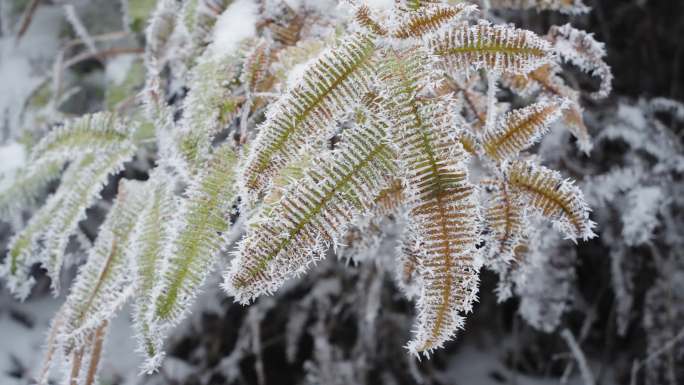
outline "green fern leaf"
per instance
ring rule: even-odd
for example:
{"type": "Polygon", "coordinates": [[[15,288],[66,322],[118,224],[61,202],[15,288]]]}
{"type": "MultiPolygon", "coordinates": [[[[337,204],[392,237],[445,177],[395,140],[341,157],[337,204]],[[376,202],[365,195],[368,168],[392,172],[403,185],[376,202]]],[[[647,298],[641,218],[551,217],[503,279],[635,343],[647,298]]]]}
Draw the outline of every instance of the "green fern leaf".
{"type": "MultiPolygon", "coordinates": [[[[21,300],[25,299],[29,294],[34,281],[30,274],[31,266],[40,261],[40,254],[39,243],[51,221],[55,216],[62,204],[63,194],[54,193],[48,197],[47,201],[40,209],[35,212],[25,227],[11,238],[8,247],[8,252],[1,269],[2,275],[6,278],[8,287],[13,294],[21,300]]],[[[61,184],[76,183],[79,169],[76,165],[72,165],[65,171],[61,184]]]]}
{"type": "Polygon", "coordinates": [[[191,72],[190,76],[192,87],[184,101],[183,108],[183,117],[180,123],[181,129],[177,139],[181,156],[188,166],[191,174],[195,174],[208,158],[210,154],[212,140],[217,133],[228,125],[236,117],[240,107],[244,101],[244,96],[234,96],[234,90],[239,84],[241,64],[241,59],[239,55],[228,55],[218,58],[206,53],[198,62],[191,72]]]}
{"type": "Polygon", "coordinates": [[[28,167],[18,172],[16,177],[13,181],[0,191],[0,216],[5,217],[9,217],[14,213],[36,202],[49,183],[55,180],[60,176],[63,166],[63,162],[59,161],[47,162],[38,168],[28,167]]]}
{"type": "Polygon", "coordinates": [[[134,326],[137,336],[140,351],[144,352],[148,360],[146,364],[146,371],[150,372],[157,366],[160,358],[161,339],[155,332],[155,325],[150,317],[154,296],[153,290],[158,283],[159,279],[158,269],[170,253],[167,245],[172,243],[171,237],[173,220],[177,207],[173,192],[173,180],[160,174],[155,174],[151,179],[151,190],[149,199],[140,215],[141,219],[137,223],[131,243],[131,262],[133,266],[136,292],[133,314],[134,326]]]}
{"type": "MultiPolygon", "coordinates": [[[[45,235],[45,248],[47,255],[43,265],[52,279],[52,286],[55,292],[60,290],[59,276],[64,256],[65,249],[70,236],[75,230],[79,222],[85,218],[85,209],[99,198],[99,192],[107,181],[109,176],[121,170],[124,162],[128,161],[133,155],[134,147],[128,146],[108,154],[101,154],[79,172],[78,180],[69,185],[62,184],[56,194],[61,194],[63,189],[64,198],[46,230],[45,235]]],[[[95,155],[87,155],[89,159],[95,155]]]]}
{"type": "Polygon", "coordinates": [[[66,246],[70,235],[74,232],[79,221],[83,219],[86,210],[97,198],[100,190],[110,174],[118,171],[126,160],[130,159],[133,153],[133,146],[108,154],[102,154],[97,158],[91,154],[72,164],[66,170],[60,186],[41,209],[36,212],[24,229],[13,237],[8,247],[8,257],[2,268],[3,273],[7,278],[11,289],[21,298],[25,298],[33,282],[29,275],[31,265],[37,262],[41,263],[52,279],[52,286],[55,292],[59,291],[59,276],[66,246]],[[42,240],[43,246],[38,246],[42,240]]]}
{"type": "Polygon", "coordinates": [[[180,210],[179,218],[183,221],[170,256],[162,272],[162,277],[156,289],[154,314],[149,317],[171,323],[178,322],[188,309],[190,303],[217,261],[220,253],[225,246],[225,237],[230,227],[230,218],[236,193],[235,182],[235,171],[237,157],[228,143],[216,149],[202,171],[192,183],[184,203],[180,210]]]}
{"type": "Polygon", "coordinates": [[[99,231],[97,238],[93,246],[88,252],[87,262],[80,268],[66,301],[62,331],[67,352],[78,346],[79,342],[99,327],[103,321],[109,321],[134,291],[133,276],[131,269],[131,237],[135,225],[148,198],[148,193],[143,182],[121,180],[117,198],[99,231]]]}
{"type": "Polygon", "coordinates": [[[31,154],[29,162],[35,167],[42,167],[41,162],[45,161],[72,160],[89,153],[114,151],[130,147],[130,133],[134,131],[126,127],[124,122],[114,114],[107,112],[101,112],[87,115],[69,122],[64,125],[53,130],[36,145],[31,154]]]}
{"type": "Polygon", "coordinates": [[[375,43],[365,35],[353,35],[334,48],[322,54],[316,62],[306,70],[300,82],[267,111],[267,121],[261,126],[242,171],[240,185],[246,188],[242,195],[244,199],[255,200],[281,168],[294,159],[307,142],[331,130],[336,117],[348,110],[367,91],[373,69],[373,53],[375,49],[375,43]]]}
{"type": "Polygon", "coordinates": [[[262,294],[272,293],[287,279],[304,272],[308,266],[321,259],[331,243],[336,244],[353,218],[369,211],[373,206],[374,198],[395,172],[395,155],[385,140],[384,127],[378,124],[365,127],[356,126],[343,134],[343,145],[330,155],[314,163],[303,179],[289,186],[282,199],[268,215],[259,215],[251,223],[229,272],[225,275],[224,288],[240,302],[247,303],[262,294]]]}

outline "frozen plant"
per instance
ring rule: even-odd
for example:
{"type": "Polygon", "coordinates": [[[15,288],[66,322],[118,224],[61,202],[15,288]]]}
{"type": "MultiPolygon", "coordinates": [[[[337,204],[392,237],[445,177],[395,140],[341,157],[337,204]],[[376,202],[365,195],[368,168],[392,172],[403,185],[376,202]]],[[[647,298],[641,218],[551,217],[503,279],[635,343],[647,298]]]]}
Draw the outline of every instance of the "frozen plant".
{"type": "MultiPolygon", "coordinates": [[[[154,372],[163,360],[165,338],[185,316],[212,271],[224,267],[223,289],[244,305],[278,290],[285,282],[310,270],[330,252],[345,250],[352,259],[366,254],[347,240],[373,246],[401,218],[398,281],[416,296],[417,314],[412,338],[406,346],[412,354],[428,356],[454,338],[477,297],[479,273],[485,263],[503,275],[520,247],[543,247],[544,242],[528,242],[537,222],[545,219],[566,239],[574,241],[595,237],[582,190],[530,152],[556,121],[568,127],[584,149],[590,148],[577,91],[569,87],[560,75],[563,61],[599,79],[598,98],[609,93],[611,76],[603,47],[589,34],[566,25],[552,28],[546,36],[481,18],[477,6],[466,2],[402,1],[381,5],[352,1],[342,3],[229,0],[159,0],[148,21],[143,56],[127,63],[131,77],[113,75],[133,99],[119,97],[103,111],[65,119],[55,114],[48,134],[29,146],[28,162],[0,191],[3,212],[17,213],[42,197],[53,179],[61,182],[12,238],[1,271],[9,289],[23,300],[31,293],[33,265],[38,264],[49,274],[55,295],[61,291],[61,272],[88,208],[99,203],[102,187],[116,182],[117,193],[92,245],[81,243],[87,255],[52,326],[41,383],[46,381],[50,366],[58,361],[72,383],[94,383],[108,323],[125,302],[133,302],[134,325],[146,372],[154,372]],[[501,89],[527,97],[527,105],[512,109],[501,89]],[[122,178],[122,169],[142,170],[146,178],[122,178]],[[143,77],[134,77],[135,63],[145,69],[143,77]],[[372,225],[377,231],[353,232],[372,225]]],[[[99,41],[80,24],[76,32],[90,51],[99,41]]],[[[315,348],[322,356],[335,354],[324,339],[316,339],[315,348]]],[[[133,8],[131,1],[125,16],[130,29],[133,8]]]]}

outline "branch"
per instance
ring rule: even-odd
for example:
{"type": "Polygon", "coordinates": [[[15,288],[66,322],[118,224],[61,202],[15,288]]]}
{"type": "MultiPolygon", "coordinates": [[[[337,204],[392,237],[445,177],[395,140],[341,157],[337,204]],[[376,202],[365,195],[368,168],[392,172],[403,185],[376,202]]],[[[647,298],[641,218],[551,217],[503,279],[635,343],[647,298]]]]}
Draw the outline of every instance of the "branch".
{"type": "Polygon", "coordinates": [[[34,14],[41,0],[32,0],[26,9],[22,17],[20,28],[15,39],[15,45],[18,45],[19,42],[28,29],[31,23],[34,14]]]}
{"type": "Polygon", "coordinates": [[[584,354],[577,343],[577,342],[572,334],[568,329],[564,329],[561,333],[561,335],[566,342],[576,360],[585,385],[595,385],[596,383],[593,374],[590,369],[587,363],[586,358],[584,354]]]}

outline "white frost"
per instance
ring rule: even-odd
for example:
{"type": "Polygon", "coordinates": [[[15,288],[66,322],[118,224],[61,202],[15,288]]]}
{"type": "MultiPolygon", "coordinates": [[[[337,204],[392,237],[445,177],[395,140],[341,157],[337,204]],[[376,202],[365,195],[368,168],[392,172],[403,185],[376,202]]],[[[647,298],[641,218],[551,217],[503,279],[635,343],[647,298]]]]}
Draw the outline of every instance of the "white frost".
{"type": "Polygon", "coordinates": [[[256,25],[258,18],[258,3],[251,0],[237,0],[226,9],[219,17],[214,28],[213,37],[213,42],[209,48],[215,57],[220,57],[234,52],[238,47],[240,42],[245,39],[256,35],[256,25]]]}
{"type": "Polygon", "coordinates": [[[648,241],[651,237],[653,231],[659,222],[657,216],[659,211],[659,207],[663,200],[663,193],[659,186],[651,186],[649,187],[639,187],[631,191],[628,195],[628,211],[622,216],[623,226],[622,233],[626,244],[632,246],[642,244],[648,241]]]}
{"type": "Polygon", "coordinates": [[[26,152],[24,146],[15,142],[13,142],[0,146],[0,175],[10,172],[14,171],[24,165],[26,158],[26,152]]]}
{"type": "Polygon", "coordinates": [[[127,75],[130,70],[133,63],[137,56],[133,54],[128,55],[119,55],[115,57],[108,60],[106,66],[105,71],[107,79],[116,85],[122,84],[125,80],[127,75]]]}

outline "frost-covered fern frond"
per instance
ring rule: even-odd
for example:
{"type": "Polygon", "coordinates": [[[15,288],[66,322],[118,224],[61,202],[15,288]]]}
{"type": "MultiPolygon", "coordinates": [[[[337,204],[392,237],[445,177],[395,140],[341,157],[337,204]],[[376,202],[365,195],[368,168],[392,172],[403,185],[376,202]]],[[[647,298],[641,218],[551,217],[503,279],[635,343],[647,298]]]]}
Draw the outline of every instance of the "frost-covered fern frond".
{"type": "Polygon", "coordinates": [[[486,225],[491,232],[491,243],[489,246],[489,260],[497,261],[494,264],[499,264],[500,262],[507,263],[514,258],[515,250],[524,243],[526,228],[526,218],[525,207],[520,192],[508,186],[506,182],[501,182],[489,187],[493,189],[485,213],[484,217],[486,225]]]}
{"type": "Polygon", "coordinates": [[[87,155],[84,161],[86,163],[78,173],[78,179],[71,184],[61,186],[55,194],[64,194],[59,206],[45,231],[44,245],[46,258],[42,263],[52,279],[52,286],[56,292],[60,289],[59,276],[67,243],[80,221],[85,218],[85,209],[91,205],[99,196],[99,192],[108,180],[108,176],[121,170],[124,162],[129,160],[133,154],[133,147],[116,150],[110,154],[104,154],[97,157],[93,155],[87,155]],[[89,162],[88,158],[96,158],[89,162]]]}
{"type": "Polygon", "coordinates": [[[155,290],[153,314],[149,318],[175,323],[188,311],[188,306],[209,273],[218,260],[219,254],[225,246],[225,237],[230,227],[230,221],[236,194],[235,173],[237,158],[229,142],[216,149],[206,164],[202,172],[188,189],[187,196],[177,218],[181,221],[179,233],[175,237],[174,246],[169,259],[161,267],[162,276],[155,290]]]}
{"type": "Polygon", "coordinates": [[[477,25],[471,26],[466,25],[450,29],[434,39],[431,43],[432,52],[439,57],[443,58],[451,72],[485,69],[500,73],[527,73],[552,60],[552,51],[549,43],[532,32],[503,25],[493,25],[483,22],[477,25]]]}
{"type": "Polygon", "coordinates": [[[247,55],[242,68],[241,81],[247,93],[250,94],[261,91],[266,88],[264,83],[267,82],[269,75],[269,67],[271,63],[271,53],[269,43],[265,40],[261,40],[256,43],[254,47],[247,55]]]}
{"type": "Polygon", "coordinates": [[[10,287],[21,298],[26,298],[32,282],[28,275],[31,267],[35,262],[40,262],[52,279],[52,288],[58,293],[60,285],[59,278],[66,246],[78,223],[85,215],[85,211],[99,196],[100,190],[107,181],[109,175],[120,170],[124,162],[130,159],[133,153],[133,148],[129,147],[97,156],[92,154],[86,155],[82,160],[72,163],[67,169],[59,187],[44,206],[33,216],[25,228],[11,239],[8,249],[8,258],[4,261],[3,273],[10,283],[10,287]]]}
{"type": "MultiPolygon", "coordinates": [[[[190,35],[190,39],[191,45],[190,54],[193,55],[205,48],[211,41],[211,35],[216,24],[218,17],[232,4],[234,0],[191,0],[184,3],[181,15],[183,23],[190,35]]],[[[190,55],[190,60],[196,59],[190,55]]]]}
{"type": "Polygon", "coordinates": [[[506,86],[522,96],[533,96],[538,94],[540,98],[564,98],[567,102],[562,114],[562,121],[573,136],[577,138],[578,147],[584,152],[588,154],[591,150],[592,146],[591,139],[583,118],[583,112],[580,102],[580,93],[576,90],[566,85],[564,80],[559,76],[560,68],[555,65],[547,64],[525,75],[516,75],[502,78],[506,86]]]}
{"type": "Polygon", "coordinates": [[[404,188],[401,179],[398,178],[391,181],[386,188],[382,189],[374,199],[375,212],[379,215],[387,215],[394,212],[404,203],[406,198],[404,188]]]}
{"type": "Polygon", "coordinates": [[[509,182],[514,188],[518,189],[530,200],[528,204],[540,214],[554,222],[555,227],[571,240],[581,239],[586,240],[594,237],[593,228],[595,224],[589,218],[589,208],[584,200],[582,192],[570,181],[565,179],[556,171],[535,164],[529,161],[514,161],[508,166],[507,175],[509,182]]]}
{"type": "Polygon", "coordinates": [[[2,183],[2,190],[0,190],[0,216],[6,218],[36,202],[41,195],[49,183],[59,178],[63,167],[63,161],[53,161],[51,162],[46,162],[38,168],[26,167],[19,171],[11,183],[2,183]]]}
{"type": "Polygon", "coordinates": [[[148,65],[154,67],[153,71],[158,72],[168,60],[167,53],[173,33],[176,27],[176,16],[179,10],[177,2],[170,0],[162,0],[157,2],[156,7],[152,13],[150,20],[145,32],[146,42],[146,61],[148,65]]]}
{"type": "Polygon", "coordinates": [[[149,196],[137,222],[130,241],[129,256],[136,294],[134,298],[133,317],[139,348],[149,361],[152,366],[159,365],[154,363],[160,353],[160,341],[155,337],[154,322],[149,316],[153,316],[151,309],[154,305],[153,291],[160,278],[157,270],[164,264],[170,253],[169,245],[173,243],[171,237],[177,205],[173,190],[174,184],[172,179],[163,174],[156,174],[150,179],[151,186],[147,187],[149,196]]]}
{"type": "Polygon", "coordinates": [[[564,105],[563,101],[541,101],[530,106],[509,112],[501,118],[495,129],[484,133],[483,144],[485,153],[494,160],[500,161],[517,156],[519,152],[538,141],[546,132],[550,124],[560,117],[564,105]]]}
{"type": "Polygon", "coordinates": [[[95,384],[98,379],[98,375],[101,359],[109,325],[108,321],[104,321],[93,331],[86,336],[82,345],[75,349],[64,359],[64,382],[70,384],[78,384],[91,385],[95,384]]]}
{"type": "Polygon", "coordinates": [[[430,71],[417,54],[413,57],[387,57],[385,78],[393,104],[388,112],[391,117],[392,138],[397,144],[402,173],[407,190],[407,203],[409,207],[409,237],[424,245],[419,252],[421,290],[417,305],[419,313],[414,339],[407,345],[411,352],[427,354],[453,337],[463,321],[459,313],[469,311],[477,289],[477,268],[474,263],[478,233],[477,222],[479,215],[473,187],[468,181],[466,164],[468,157],[456,139],[458,127],[448,112],[451,106],[443,101],[438,100],[422,105],[416,100],[420,89],[418,81],[424,71],[430,71]]]}
{"type": "Polygon", "coordinates": [[[244,95],[234,95],[234,90],[239,83],[240,70],[242,61],[239,55],[231,54],[218,57],[212,54],[202,56],[189,75],[193,86],[184,100],[183,117],[180,123],[181,128],[177,138],[179,150],[182,159],[189,169],[189,174],[195,174],[208,158],[210,153],[213,138],[235,118],[245,99],[244,95]]]}
{"type": "Polygon", "coordinates": [[[591,95],[595,98],[604,98],[609,94],[612,88],[613,73],[604,59],[606,52],[604,44],[599,42],[594,39],[593,34],[575,28],[568,24],[561,26],[554,26],[549,30],[548,37],[554,45],[554,49],[563,60],[576,66],[581,70],[593,76],[597,77],[600,81],[600,85],[598,90],[591,95]]]}
{"type": "Polygon", "coordinates": [[[322,54],[318,60],[308,68],[296,86],[267,110],[267,120],[260,128],[241,173],[241,183],[245,189],[242,194],[248,200],[252,200],[261,193],[278,171],[297,156],[302,147],[315,138],[330,132],[335,118],[346,111],[367,92],[372,72],[372,55],[376,44],[365,35],[354,35],[344,40],[336,47],[322,54]]]}
{"type": "Polygon", "coordinates": [[[0,190],[0,212],[7,214],[21,209],[34,202],[42,190],[46,187],[48,183],[58,178],[67,161],[75,161],[86,154],[92,153],[105,154],[111,151],[131,150],[133,144],[131,134],[133,129],[126,127],[126,123],[115,115],[108,112],[103,112],[81,117],[67,122],[62,126],[57,127],[35,145],[29,157],[29,163],[17,176],[13,182],[0,190]]]}
{"type": "Polygon", "coordinates": [[[258,295],[272,293],[287,279],[302,273],[313,263],[323,258],[328,246],[336,244],[351,220],[369,211],[375,197],[395,171],[395,156],[385,138],[385,132],[382,125],[375,124],[365,127],[355,127],[344,133],[342,147],[314,164],[313,168],[307,171],[305,178],[290,186],[273,210],[266,217],[258,216],[248,226],[247,233],[225,279],[224,288],[242,303],[248,303],[258,295]]]}
{"type": "Polygon", "coordinates": [[[421,7],[415,12],[408,12],[403,15],[402,19],[391,33],[391,36],[399,39],[420,38],[439,32],[448,25],[453,24],[456,19],[464,17],[475,11],[476,7],[462,3],[451,6],[445,5],[441,6],[421,7]]]}
{"type": "Polygon", "coordinates": [[[378,21],[374,19],[369,7],[365,5],[361,5],[356,8],[354,15],[355,20],[358,24],[368,30],[368,31],[380,36],[383,36],[387,34],[387,29],[381,25],[378,21]]]}
{"type": "Polygon", "coordinates": [[[107,112],[103,112],[85,116],[67,123],[63,126],[54,129],[36,145],[30,156],[30,162],[37,167],[42,161],[70,160],[75,159],[86,153],[114,151],[131,146],[130,139],[130,129],[114,114],[107,112]]]}
{"type": "MultiPolygon", "coordinates": [[[[359,326],[367,342],[372,335],[385,271],[398,270],[398,282],[417,306],[414,334],[407,346],[412,353],[427,356],[454,338],[477,296],[480,264],[488,261],[511,287],[515,270],[508,263],[536,225],[530,213],[549,218],[569,239],[591,238],[593,223],[580,191],[558,173],[524,160],[552,123],[560,119],[589,144],[582,116],[580,92],[564,81],[562,60],[602,79],[601,94],[610,82],[602,48],[590,35],[567,26],[554,28],[545,38],[510,25],[491,23],[499,17],[483,11],[481,20],[473,1],[399,0],[385,6],[354,0],[334,13],[314,1],[249,0],[125,1],[131,14],[125,44],[135,44],[133,60],[147,75],[122,93],[127,105],[102,103],[114,110],[65,119],[61,112],[46,120],[52,132],[29,132],[30,163],[0,190],[0,213],[12,212],[12,226],[25,227],[12,237],[0,272],[16,295],[25,299],[34,283],[30,272],[37,263],[47,270],[56,293],[67,250],[87,257],[77,274],[63,309],[54,320],[49,357],[64,351],[65,380],[75,385],[94,382],[109,320],[127,299],[131,299],[134,327],[147,372],[153,372],[163,363],[165,339],[187,314],[210,274],[220,265],[228,266],[222,287],[239,302],[248,303],[279,289],[285,281],[304,273],[329,254],[360,264],[362,287],[374,290],[368,301],[368,324],[359,326]],[[398,251],[396,267],[375,253],[390,243],[398,251]],[[110,207],[103,224],[97,214],[84,221],[89,207],[96,214],[110,207]],[[61,175],[60,184],[41,206],[42,198],[61,175]],[[22,214],[33,214],[24,226],[22,214]],[[237,249],[226,252],[238,240],[237,249]]],[[[580,9],[581,1],[491,1],[484,4],[564,10],[580,9]]],[[[259,363],[261,350],[257,338],[235,349],[254,353],[259,363]]],[[[325,368],[323,337],[314,336],[319,350],[315,365],[325,368]]],[[[113,59],[107,63],[107,77],[126,76],[113,59]]],[[[254,319],[263,317],[260,309],[275,306],[275,300],[249,312],[254,319]]],[[[542,247],[527,238],[527,248],[542,247]]],[[[324,309],[333,309],[326,294],[324,309]]],[[[259,335],[257,321],[249,331],[259,335]]]]}
{"type": "Polygon", "coordinates": [[[134,291],[130,257],[132,249],[131,240],[132,232],[149,195],[142,182],[124,180],[120,184],[117,199],[100,229],[95,243],[88,253],[87,262],[81,267],[76,280],[72,285],[62,313],[63,321],[61,333],[66,354],[82,345],[88,335],[96,330],[103,321],[109,321],[134,291]]]}

